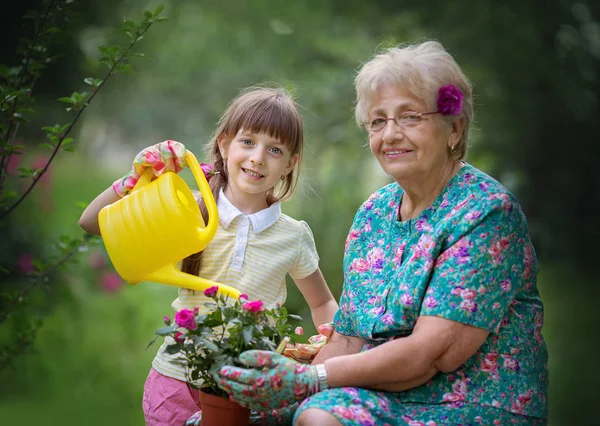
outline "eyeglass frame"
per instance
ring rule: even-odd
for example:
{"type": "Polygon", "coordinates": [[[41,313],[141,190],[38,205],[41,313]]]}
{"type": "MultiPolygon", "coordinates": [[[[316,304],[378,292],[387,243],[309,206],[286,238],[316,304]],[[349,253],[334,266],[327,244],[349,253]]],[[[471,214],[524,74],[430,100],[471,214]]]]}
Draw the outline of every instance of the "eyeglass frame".
{"type": "MultiPolygon", "coordinates": [[[[377,133],[385,129],[387,123],[392,119],[396,125],[403,128],[407,126],[396,121],[401,117],[397,116],[393,117],[388,117],[384,118],[382,117],[360,123],[361,127],[365,128],[365,130],[371,133],[377,133]],[[370,122],[378,119],[384,120],[383,126],[378,130],[370,130],[371,126],[370,127],[370,122]]],[[[442,113],[440,111],[420,113],[413,111],[407,111],[399,115],[405,114],[409,114],[419,116],[419,122],[413,124],[416,126],[422,122],[422,117],[430,115],[438,114],[442,113]]]]}

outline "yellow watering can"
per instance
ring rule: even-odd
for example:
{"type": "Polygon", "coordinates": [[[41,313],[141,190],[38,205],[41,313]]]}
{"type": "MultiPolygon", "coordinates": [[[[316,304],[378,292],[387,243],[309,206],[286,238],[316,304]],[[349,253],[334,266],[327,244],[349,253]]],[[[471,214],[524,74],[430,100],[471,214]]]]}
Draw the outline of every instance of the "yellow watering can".
{"type": "Polygon", "coordinates": [[[146,169],[129,195],[102,209],[98,217],[101,234],[109,256],[116,270],[125,281],[134,284],[144,281],[149,281],[201,291],[216,285],[221,293],[237,299],[241,293],[235,288],[182,272],[176,265],[183,259],[204,249],[214,236],[218,226],[218,218],[217,207],[208,183],[195,156],[189,150],[186,155],[186,160],[197,183],[208,210],[210,222],[205,225],[195,198],[183,179],[175,173],[168,172],[151,181],[153,173],[151,168],[146,169]]]}

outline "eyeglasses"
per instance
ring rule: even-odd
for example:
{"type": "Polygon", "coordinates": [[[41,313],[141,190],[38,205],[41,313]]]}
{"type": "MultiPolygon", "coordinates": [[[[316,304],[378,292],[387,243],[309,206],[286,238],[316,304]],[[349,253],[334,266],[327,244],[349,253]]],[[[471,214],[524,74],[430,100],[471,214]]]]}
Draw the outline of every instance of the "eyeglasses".
{"type": "Polygon", "coordinates": [[[416,112],[404,112],[397,116],[388,118],[380,117],[374,118],[361,124],[366,130],[372,133],[378,132],[384,129],[388,121],[393,120],[397,126],[405,128],[416,127],[424,120],[427,115],[438,114],[439,112],[418,113],[416,112]]]}

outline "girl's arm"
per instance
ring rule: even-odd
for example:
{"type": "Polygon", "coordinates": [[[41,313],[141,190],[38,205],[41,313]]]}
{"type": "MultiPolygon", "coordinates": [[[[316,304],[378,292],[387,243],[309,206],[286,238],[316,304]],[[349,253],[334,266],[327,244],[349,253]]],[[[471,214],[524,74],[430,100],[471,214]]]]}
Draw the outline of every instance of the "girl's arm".
{"type": "Polygon", "coordinates": [[[333,318],[338,309],[338,305],[333,296],[319,268],[310,275],[302,279],[295,280],[296,285],[304,297],[311,310],[311,314],[315,327],[333,321],[333,318]]]}
{"type": "Polygon", "coordinates": [[[116,194],[111,185],[94,199],[83,212],[79,220],[79,225],[86,231],[91,234],[100,235],[100,232],[98,220],[98,215],[101,209],[106,206],[118,201],[121,198],[116,194]]]}

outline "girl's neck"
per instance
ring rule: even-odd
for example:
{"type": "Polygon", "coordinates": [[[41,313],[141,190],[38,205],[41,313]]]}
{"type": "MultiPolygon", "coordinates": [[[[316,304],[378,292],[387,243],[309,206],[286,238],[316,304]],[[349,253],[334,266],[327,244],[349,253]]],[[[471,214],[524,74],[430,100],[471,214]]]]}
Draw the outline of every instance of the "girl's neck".
{"type": "Polygon", "coordinates": [[[246,215],[254,214],[269,207],[267,202],[266,195],[262,193],[258,194],[248,194],[240,191],[236,191],[230,184],[224,189],[224,193],[228,200],[239,210],[246,215]]]}
{"type": "Polygon", "coordinates": [[[462,166],[461,162],[452,160],[444,166],[439,174],[432,175],[423,182],[418,183],[401,185],[404,192],[402,198],[399,213],[399,220],[403,221],[413,219],[419,216],[424,210],[430,206],[441,193],[452,178],[462,166]]]}

